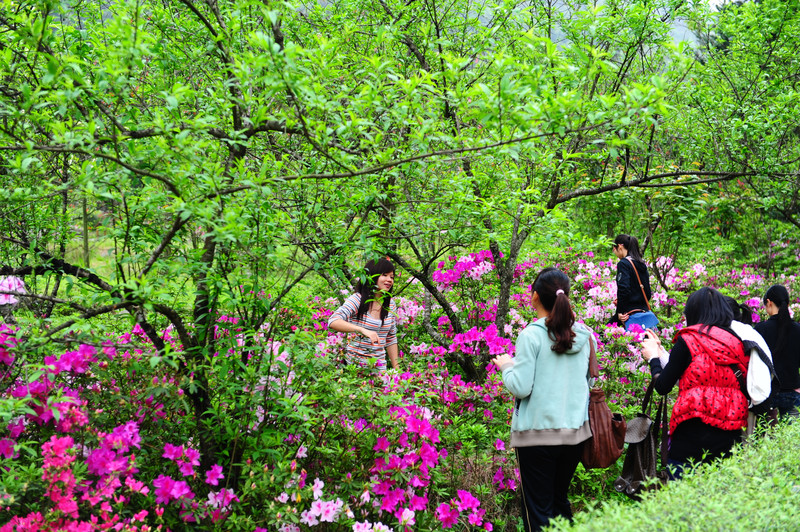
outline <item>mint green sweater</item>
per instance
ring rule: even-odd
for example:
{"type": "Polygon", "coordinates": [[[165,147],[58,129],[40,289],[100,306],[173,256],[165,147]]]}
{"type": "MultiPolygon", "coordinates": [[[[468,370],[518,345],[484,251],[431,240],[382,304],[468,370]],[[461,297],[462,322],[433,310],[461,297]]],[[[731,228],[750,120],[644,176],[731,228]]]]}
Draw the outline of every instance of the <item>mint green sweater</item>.
{"type": "Polygon", "coordinates": [[[591,331],[579,325],[574,327],[576,335],[572,349],[563,354],[556,354],[551,348],[554,342],[549,338],[544,319],[539,319],[528,326],[520,334],[516,343],[516,355],[512,362],[505,364],[500,368],[505,386],[516,397],[511,426],[511,446],[516,447],[575,445],[591,437],[591,431],[588,420],[589,378],[588,372],[591,331]]]}

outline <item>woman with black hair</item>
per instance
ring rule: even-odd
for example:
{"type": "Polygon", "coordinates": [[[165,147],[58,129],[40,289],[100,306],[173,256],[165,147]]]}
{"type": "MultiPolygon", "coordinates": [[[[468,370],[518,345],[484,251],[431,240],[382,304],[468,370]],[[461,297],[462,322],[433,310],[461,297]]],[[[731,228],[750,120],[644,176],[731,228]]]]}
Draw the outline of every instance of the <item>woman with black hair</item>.
{"type": "Polygon", "coordinates": [[[396,310],[391,298],[391,290],[393,286],[395,268],[388,258],[382,258],[378,261],[370,260],[365,266],[364,276],[357,281],[355,287],[356,293],[350,296],[329,318],[328,324],[331,329],[340,332],[350,333],[345,359],[350,363],[385,371],[387,354],[393,369],[398,369],[398,350],[396,334],[396,310]]]}
{"type": "Polygon", "coordinates": [[[647,311],[649,307],[649,301],[652,296],[648,269],[640,253],[638,241],[635,237],[624,234],[618,234],[615,239],[612,248],[613,253],[618,259],[616,281],[617,287],[616,310],[610,322],[622,323],[628,329],[627,321],[631,314],[647,311]]]}
{"type": "Polygon", "coordinates": [[[800,404],[800,324],[793,321],[789,313],[789,292],[783,285],[773,285],[767,291],[764,297],[764,306],[769,317],[766,321],[755,324],[755,329],[762,335],[771,350],[778,382],[773,382],[773,386],[778,388],[771,397],[772,407],[777,408],[781,416],[791,415],[797,417],[800,404]]]}
{"type": "Polygon", "coordinates": [[[663,368],[659,357],[663,349],[656,334],[648,330],[642,343],[642,356],[649,364],[654,381],[654,389],[661,395],[667,395],[677,382],[679,389],[670,420],[670,442],[667,462],[671,466],[670,477],[675,479],[680,477],[685,466],[692,462],[708,461],[728,455],[734,444],[741,441],[742,429],[747,426],[748,401],[742,390],[739,378],[746,379],[749,357],[740,338],[730,329],[733,313],[718,290],[705,287],[691,294],[687,301],[684,312],[687,326],[676,333],[667,363],[663,368]]]}
{"type": "Polygon", "coordinates": [[[501,371],[504,384],[515,397],[515,406],[511,423],[511,445],[516,449],[521,479],[522,515],[525,531],[540,530],[555,516],[572,517],[567,491],[580,458],[582,443],[591,436],[588,415],[589,388],[588,377],[592,332],[582,326],[576,326],[569,296],[570,281],[566,274],[555,268],[544,268],[533,282],[531,301],[538,318],[522,331],[517,339],[515,358],[503,354],[492,360],[501,371]]]}

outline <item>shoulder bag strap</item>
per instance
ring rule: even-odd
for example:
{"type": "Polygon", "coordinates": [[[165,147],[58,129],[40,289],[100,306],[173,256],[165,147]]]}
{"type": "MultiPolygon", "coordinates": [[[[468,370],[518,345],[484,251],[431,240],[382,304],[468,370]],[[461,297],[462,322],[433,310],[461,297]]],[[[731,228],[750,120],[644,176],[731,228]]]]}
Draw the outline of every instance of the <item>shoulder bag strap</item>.
{"type": "Polygon", "coordinates": [[[662,467],[666,467],[668,458],[668,439],[669,415],[667,405],[667,396],[662,396],[659,403],[655,424],[658,431],[659,425],[661,429],[660,434],[660,440],[659,444],[662,467]]]}
{"type": "Polygon", "coordinates": [[[641,412],[649,417],[650,417],[651,403],[652,396],[654,389],[654,379],[651,379],[650,384],[649,384],[642,402],[641,412]]]}
{"type": "Polygon", "coordinates": [[[589,372],[590,377],[595,379],[599,378],[599,363],[597,358],[593,335],[590,332],[590,339],[589,337],[590,347],[589,372]]]}
{"type": "Polygon", "coordinates": [[[638,282],[646,303],[649,311],[652,311],[651,306],[647,297],[640,277],[637,269],[634,262],[630,257],[626,257],[630,263],[636,275],[638,282]]]}

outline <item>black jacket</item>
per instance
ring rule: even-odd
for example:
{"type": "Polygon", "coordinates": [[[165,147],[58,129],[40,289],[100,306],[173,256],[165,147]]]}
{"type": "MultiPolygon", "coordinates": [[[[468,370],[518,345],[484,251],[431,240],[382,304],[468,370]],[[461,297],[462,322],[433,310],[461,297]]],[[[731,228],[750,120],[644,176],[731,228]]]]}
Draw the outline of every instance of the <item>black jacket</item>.
{"type": "MultiPolygon", "coordinates": [[[[619,261],[617,265],[617,274],[616,278],[617,288],[617,305],[616,314],[623,314],[636,309],[647,311],[648,307],[637,278],[630,261],[627,257],[619,261]]],[[[652,296],[648,270],[646,265],[642,262],[633,260],[640,277],[648,301],[652,296]]]]}
{"type": "MultiPolygon", "coordinates": [[[[788,391],[800,388],[800,324],[792,321],[780,350],[778,348],[778,316],[774,315],[767,320],[754,325],[755,330],[763,337],[770,349],[781,391],[788,391]]],[[[776,385],[773,381],[773,392],[776,385]]]]}

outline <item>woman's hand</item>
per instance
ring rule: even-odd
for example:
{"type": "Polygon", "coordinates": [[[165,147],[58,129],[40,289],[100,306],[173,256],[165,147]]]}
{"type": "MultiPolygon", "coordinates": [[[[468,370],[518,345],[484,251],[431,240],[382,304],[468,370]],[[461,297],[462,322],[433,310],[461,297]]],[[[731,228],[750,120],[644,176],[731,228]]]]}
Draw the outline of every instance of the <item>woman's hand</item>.
{"type": "Polygon", "coordinates": [[[641,350],[644,360],[648,362],[654,358],[659,357],[662,348],[660,339],[654,331],[649,329],[645,331],[642,343],[642,348],[641,350]]]}
{"type": "Polygon", "coordinates": [[[366,328],[361,328],[359,332],[363,336],[369,339],[372,344],[379,344],[379,337],[377,332],[365,329],[366,328]]]}
{"type": "Polygon", "coordinates": [[[621,323],[623,324],[629,319],[630,315],[630,313],[625,313],[621,314],[618,314],[618,317],[621,323]]]}
{"type": "Polygon", "coordinates": [[[510,362],[513,360],[509,355],[505,354],[501,354],[494,358],[492,361],[498,368],[510,362]]]}

